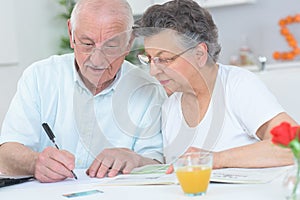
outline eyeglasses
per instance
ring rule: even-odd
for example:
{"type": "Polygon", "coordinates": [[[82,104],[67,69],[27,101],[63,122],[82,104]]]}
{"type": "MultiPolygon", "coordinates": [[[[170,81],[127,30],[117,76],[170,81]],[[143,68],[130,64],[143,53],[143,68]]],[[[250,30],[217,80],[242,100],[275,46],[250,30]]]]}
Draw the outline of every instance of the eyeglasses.
{"type": "Polygon", "coordinates": [[[196,47],[197,46],[193,46],[174,56],[170,58],[166,58],[154,57],[153,58],[149,55],[143,54],[139,54],[138,57],[140,62],[145,65],[149,65],[152,60],[154,64],[159,65],[166,66],[170,64],[174,61],[179,57],[190,50],[196,47]]]}
{"type": "Polygon", "coordinates": [[[102,47],[96,47],[96,45],[92,40],[88,40],[88,42],[80,42],[82,41],[76,42],[75,39],[75,33],[73,30],[72,35],[73,39],[73,43],[76,47],[76,50],[81,53],[90,55],[94,53],[97,50],[101,51],[104,55],[109,56],[113,56],[120,55],[126,51],[128,42],[129,42],[129,32],[127,31],[111,38],[105,41],[104,42],[101,46],[102,47]]]}

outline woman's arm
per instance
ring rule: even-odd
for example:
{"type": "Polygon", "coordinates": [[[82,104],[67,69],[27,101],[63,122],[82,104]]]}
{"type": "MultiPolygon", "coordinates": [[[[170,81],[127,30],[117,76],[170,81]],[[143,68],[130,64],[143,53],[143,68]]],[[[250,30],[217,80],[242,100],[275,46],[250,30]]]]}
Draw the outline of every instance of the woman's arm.
{"type": "Polygon", "coordinates": [[[256,134],[262,141],[252,144],[243,146],[222,151],[214,153],[214,168],[236,167],[249,168],[271,167],[288,165],[293,164],[293,156],[290,150],[274,145],[271,141],[271,136],[270,132],[272,128],[278,125],[284,121],[289,122],[292,126],[297,124],[290,116],[285,113],[281,113],[276,116],[261,126],[258,130],[256,134]]]}

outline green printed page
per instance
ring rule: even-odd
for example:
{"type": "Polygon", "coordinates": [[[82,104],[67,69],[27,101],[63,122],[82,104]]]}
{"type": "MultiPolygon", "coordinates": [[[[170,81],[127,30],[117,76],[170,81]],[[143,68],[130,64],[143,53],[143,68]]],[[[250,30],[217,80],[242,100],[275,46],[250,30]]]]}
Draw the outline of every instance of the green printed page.
{"type": "Polygon", "coordinates": [[[133,169],[131,173],[132,174],[165,174],[166,171],[169,167],[169,165],[160,164],[157,164],[153,165],[148,165],[133,169]]]}

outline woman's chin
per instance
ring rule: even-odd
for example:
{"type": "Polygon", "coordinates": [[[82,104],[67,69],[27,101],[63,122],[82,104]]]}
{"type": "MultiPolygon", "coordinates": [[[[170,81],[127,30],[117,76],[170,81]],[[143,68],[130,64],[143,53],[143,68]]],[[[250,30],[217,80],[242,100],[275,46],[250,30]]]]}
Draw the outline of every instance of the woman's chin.
{"type": "Polygon", "coordinates": [[[165,90],[168,96],[170,96],[175,92],[166,87],[164,87],[165,90]]]}

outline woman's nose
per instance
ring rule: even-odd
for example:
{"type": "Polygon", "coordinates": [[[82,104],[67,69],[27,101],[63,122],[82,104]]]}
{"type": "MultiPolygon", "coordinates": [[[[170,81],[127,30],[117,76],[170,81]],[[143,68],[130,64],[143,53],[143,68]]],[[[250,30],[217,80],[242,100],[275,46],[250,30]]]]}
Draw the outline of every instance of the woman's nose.
{"type": "Polygon", "coordinates": [[[161,68],[152,61],[150,63],[150,75],[154,76],[162,72],[161,68]]]}

